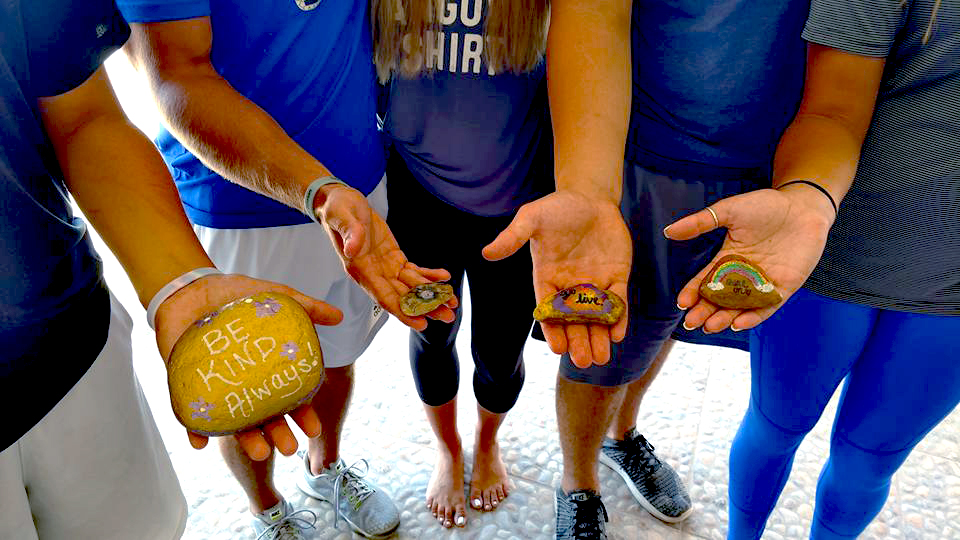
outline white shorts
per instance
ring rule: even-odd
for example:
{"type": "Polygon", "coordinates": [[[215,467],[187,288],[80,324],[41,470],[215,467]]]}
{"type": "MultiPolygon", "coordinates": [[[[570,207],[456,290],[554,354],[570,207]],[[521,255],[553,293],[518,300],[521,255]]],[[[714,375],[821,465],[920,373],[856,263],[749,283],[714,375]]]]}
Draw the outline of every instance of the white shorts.
{"type": "Polygon", "coordinates": [[[14,444],[0,453],[0,540],[163,540],[181,538],[186,524],[187,506],[168,455],[133,370],[130,337],[132,322],[118,301],[111,296],[112,314],[107,342],[95,362],[84,376],[42,420],[14,444]]]}
{"type": "MultiPolygon", "coordinates": [[[[344,318],[340,324],[333,326],[316,326],[323,353],[325,367],[342,367],[353,364],[368,346],[387,319],[387,314],[370,296],[345,273],[342,263],[323,226],[313,222],[301,225],[247,229],[217,229],[194,225],[199,240],[218,268],[225,272],[240,273],[290,286],[303,293],[333,305],[343,312],[344,318]]],[[[382,216],[387,216],[386,182],[382,180],[378,186],[367,198],[372,208],[382,216]]]]}

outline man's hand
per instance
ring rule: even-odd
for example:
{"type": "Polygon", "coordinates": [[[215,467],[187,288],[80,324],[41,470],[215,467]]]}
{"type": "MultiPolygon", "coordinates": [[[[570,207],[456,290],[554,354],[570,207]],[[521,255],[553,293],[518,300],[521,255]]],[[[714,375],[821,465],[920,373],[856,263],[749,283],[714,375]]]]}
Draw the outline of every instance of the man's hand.
{"type": "MultiPolygon", "coordinates": [[[[295,290],[285,286],[240,275],[210,275],[202,278],[186,286],[162,303],[156,314],[156,332],[158,348],[163,360],[167,362],[177,340],[194,321],[235,299],[265,291],[279,292],[292,297],[303,306],[315,324],[334,325],[342,321],[342,313],[334,307],[302,294],[295,290]]],[[[260,461],[268,458],[274,445],[283,455],[291,455],[297,450],[297,440],[284,418],[280,416],[265,425],[235,434],[244,452],[253,460],[260,461]]],[[[310,404],[306,404],[291,412],[290,416],[309,438],[320,434],[319,419],[310,404]]],[[[188,432],[190,443],[195,448],[203,448],[207,443],[207,437],[199,434],[188,432]]]]}
{"type": "MultiPolygon", "coordinates": [[[[684,319],[685,328],[692,329],[703,326],[705,332],[716,333],[730,327],[736,331],[754,327],[770,316],[800,288],[816,266],[823,252],[829,230],[834,218],[833,210],[823,195],[808,186],[788,186],[781,191],[773,189],[763,189],[723,199],[711,206],[716,214],[719,226],[728,228],[723,246],[716,257],[683,288],[677,299],[678,307],[689,310],[684,319]],[[783,302],[770,307],[745,311],[719,308],[699,296],[699,284],[719,259],[730,254],[740,255],[759,265],[783,297],[783,302]]],[[[718,228],[708,210],[701,210],[670,225],[663,232],[671,240],[688,240],[718,228]]]]}
{"type": "MultiPolygon", "coordinates": [[[[367,200],[358,190],[342,185],[333,185],[327,192],[323,205],[317,208],[318,216],[326,228],[342,260],[345,271],[386,310],[408,326],[422,332],[428,325],[425,316],[411,317],[400,312],[400,300],[413,286],[424,283],[449,280],[451,275],[446,270],[422,268],[408,261],[385,222],[369,205],[367,200]]],[[[427,315],[427,317],[449,323],[455,319],[454,309],[458,299],[454,298],[427,315]]]]}
{"type": "MultiPolygon", "coordinates": [[[[591,283],[602,289],[609,289],[626,300],[628,279],[632,260],[632,244],[618,207],[609,201],[591,198],[575,191],[561,190],[523,206],[509,226],[490,244],[483,249],[483,256],[490,260],[500,260],[514,253],[529,240],[532,257],[534,286],[538,303],[556,291],[582,283],[591,283]]],[[[547,342],[556,354],[568,352],[577,367],[588,367],[593,364],[606,364],[610,359],[610,341],[619,342],[625,337],[628,316],[627,312],[613,327],[596,324],[561,324],[541,323],[547,342]]]]}

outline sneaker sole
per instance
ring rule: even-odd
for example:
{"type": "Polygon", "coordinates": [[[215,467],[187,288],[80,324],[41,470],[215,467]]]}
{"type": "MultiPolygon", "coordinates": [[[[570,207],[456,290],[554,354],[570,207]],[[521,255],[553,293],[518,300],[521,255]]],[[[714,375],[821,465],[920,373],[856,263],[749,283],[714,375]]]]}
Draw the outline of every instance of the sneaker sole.
{"type": "MultiPolygon", "coordinates": [[[[379,534],[371,533],[363,530],[347,517],[342,515],[339,518],[346,522],[355,533],[366,538],[374,540],[382,540],[390,537],[396,532],[399,527],[399,523],[390,530],[379,534]]],[[[306,495],[325,503],[333,505],[332,501],[328,500],[310,487],[301,476],[297,481],[297,488],[306,495]]]]}
{"type": "Polygon", "coordinates": [[[655,508],[638,490],[627,472],[615,461],[607,456],[601,451],[599,458],[600,462],[618,474],[624,481],[627,487],[639,504],[652,515],[658,519],[667,523],[678,523],[687,519],[693,510],[693,506],[680,515],[675,517],[667,516],[655,508]]]}

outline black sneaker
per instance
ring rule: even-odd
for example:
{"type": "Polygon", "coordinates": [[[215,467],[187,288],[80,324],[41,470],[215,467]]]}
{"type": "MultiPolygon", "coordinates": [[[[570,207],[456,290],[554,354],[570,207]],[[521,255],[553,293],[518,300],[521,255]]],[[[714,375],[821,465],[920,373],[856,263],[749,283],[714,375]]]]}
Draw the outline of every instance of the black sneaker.
{"type": "Polygon", "coordinates": [[[655,448],[633,428],[625,434],[625,440],[621,441],[605,438],[598,461],[614,470],[623,478],[631,492],[642,507],[660,520],[670,523],[679,522],[687,518],[692,510],[691,500],[677,473],[667,464],[660,461],[653,452],[655,448]]]}
{"type": "Polygon", "coordinates": [[[605,529],[605,522],[609,520],[599,495],[591,490],[578,490],[566,495],[561,488],[557,488],[555,497],[556,529],[556,540],[607,540],[605,529]]]}

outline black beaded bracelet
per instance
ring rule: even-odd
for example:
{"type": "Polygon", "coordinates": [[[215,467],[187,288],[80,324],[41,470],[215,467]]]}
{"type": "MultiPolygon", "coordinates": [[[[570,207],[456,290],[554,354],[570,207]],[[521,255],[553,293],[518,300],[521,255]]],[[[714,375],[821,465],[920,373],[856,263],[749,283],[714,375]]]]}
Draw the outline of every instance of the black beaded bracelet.
{"type": "Polygon", "coordinates": [[[812,181],[800,179],[802,180],[793,180],[776,187],[777,190],[792,184],[805,184],[815,188],[826,196],[830,202],[835,212],[835,216],[838,212],[838,206],[832,195],[822,186],[812,181]]]}

